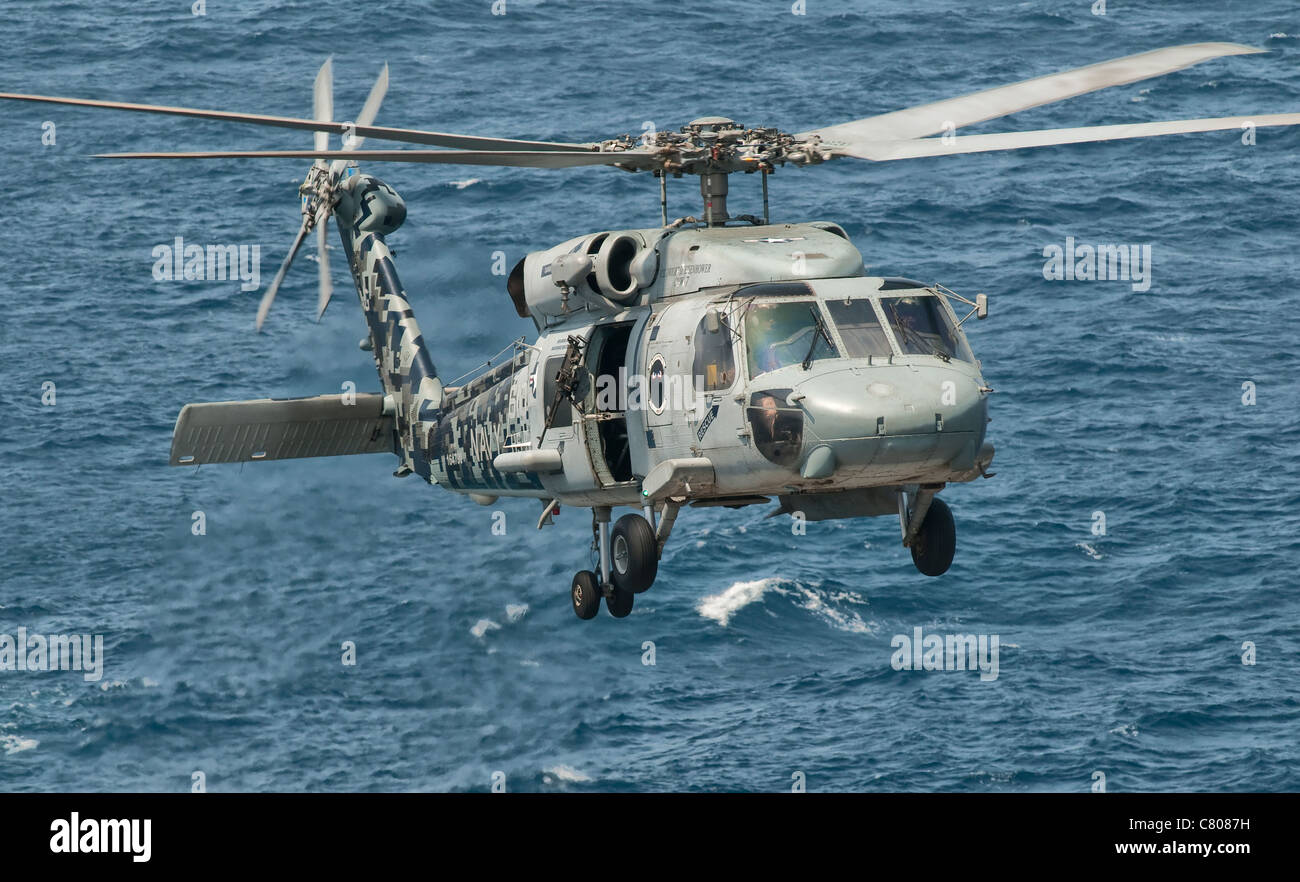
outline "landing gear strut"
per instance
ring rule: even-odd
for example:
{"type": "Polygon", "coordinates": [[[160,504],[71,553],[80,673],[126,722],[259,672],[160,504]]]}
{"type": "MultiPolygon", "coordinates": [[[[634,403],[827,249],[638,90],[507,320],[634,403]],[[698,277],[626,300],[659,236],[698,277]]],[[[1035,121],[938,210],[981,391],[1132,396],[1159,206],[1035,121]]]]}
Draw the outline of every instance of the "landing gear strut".
{"type": "Polygon", "coordinates": [[[575,575],[571,588],[571,599],[575,613],[581,619],[591,619],[597,614],[602,596],[611,615],[621,619],[631,613],[635,595],[650,588],[657,574],[657,566],[662,543],[657,533],[671,529],[671,517],[658,532],[652,524],[655,509],[647,505],[647,512],[642,514],[633,513],[624,515],[610,528],[611,512],[609,507],[593,507],[594,544],[599,556],[598,572],[584,570],[575,575]]]}

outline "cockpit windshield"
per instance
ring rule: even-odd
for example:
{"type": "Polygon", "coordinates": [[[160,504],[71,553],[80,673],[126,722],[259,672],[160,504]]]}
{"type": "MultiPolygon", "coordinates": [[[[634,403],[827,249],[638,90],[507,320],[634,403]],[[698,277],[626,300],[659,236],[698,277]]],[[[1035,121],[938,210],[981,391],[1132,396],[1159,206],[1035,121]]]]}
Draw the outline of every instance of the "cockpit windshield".
{"type": "Polygon", "coordinates": [[[817,359],[838,357],[818,304],[812,300],[751,303],[746,313],[744,326],[749,372],[751,377],[791,365],[808,364],[817,359]]]}
{"type": "Polygon", "coordinates": [[[885,357],[893,354],[886,332],[882,327],[870,299],[865,297],[845,300],[834,299],[826,302],[833,322],[842,338],[846,356],[850,358],[885,357]]]}
{"type": "Polygon", "coordinates": [[[954,358],[969,362],[974,362],[972,354],[936,295],[929,294],[924,295],[882,296],[880,302],[883,311],[904,354],[935,355],[946,360],[954,358]]]}

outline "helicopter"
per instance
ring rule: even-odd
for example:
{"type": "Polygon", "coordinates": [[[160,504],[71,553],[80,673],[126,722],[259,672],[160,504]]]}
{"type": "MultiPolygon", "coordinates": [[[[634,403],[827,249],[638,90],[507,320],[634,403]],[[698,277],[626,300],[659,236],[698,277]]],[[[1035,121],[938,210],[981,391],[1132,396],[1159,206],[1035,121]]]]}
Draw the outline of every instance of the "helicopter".
{"type": "Polygon", "coordinates": [[[939,494],[947,485],[990,478],[994,447],[985,437],[991,390],[965,335],[965,322],[989,315],[986,294],[969,299],[942,285],[868,274],[862,255],[836,222],[771,222],[767,178],[782,166],[806,167],[841,158],[880,161],[1300,123],[1300,112],[958,136],[955,129],[1094,91],[1171,73],[1212,59],[1265,51],[1232,43],[1200,43],[1162,48],[949,99],[794,134],[710,115],[673,130],[581,143],[522,140],[374,126],[389,81],[386,64],[355,121],[334,120],[331,59],[314,79],[312,119],[9,93],[0,98],[170,115],[313,132],[312,150],[100,154],[115,159],[281,158],[313,161],[299,190],[302,224],[257,310],[259,331],[295,256],[310,233],[318,240],[318,320],[333,297],[326,227],[334,217],[368,332],[359,345],[373,357],[381,392],[189,404],[178,414],[169,460],[174,466],[378,453],[397,456],[396,477],[414,475],[488,506],[503,496],[540,499],[539,530],[566,506],[592,509],[592,567],[573,576],[569,597],[578,618],[593,619],[603,603],[616,619],[631,614],[635,596],[650,588],[681,508],[778,504],[774,512],[812,521],[898,515],[901,538],[920,573],[936,577],[948,571],[957,547],[954,518],[939,494]],[[591,232],[525,255],[507,276],[506,292],[518,316],[532,320],[538,336],[507,345],[479,374],[458,385],[440,379],[386,241],[407,219],[406,204],[390,185],[359,168],[361,162],[441,163],[555,169],[605,165],[659,179],[660,226],[591,232]],[[698,176],[701,202],[697,215],[668,220],[667,179],[698,176]],[[729,177],[758,174],[763,215],[728,214],[729,177]],[[415,144],[436,149],[360,149],[367,138],[415,144]]]}

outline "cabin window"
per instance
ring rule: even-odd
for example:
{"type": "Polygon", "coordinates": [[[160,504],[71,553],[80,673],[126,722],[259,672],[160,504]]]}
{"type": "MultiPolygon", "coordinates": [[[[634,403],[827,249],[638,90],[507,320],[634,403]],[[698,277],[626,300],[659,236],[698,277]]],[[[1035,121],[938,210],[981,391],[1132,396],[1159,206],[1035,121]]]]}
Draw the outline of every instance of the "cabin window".
{"type": "Polygon", "coordinates": [[[892,351],[887,335],[881,325],[870,298],[827,301],[826,305],[843,342],[846,356],[852,358],[865,358],[873,356],[890,356],[892,351]]]}
{"type": "Polygon", "coordinates": [[[745,332],[748,367],[751,378],[783,367],[838,356],[833,344],[828,341],[829,332],[816,301],[786,301],[751,304],[745,315],[745,332]]]}
{"type": "Polygon", "coordinates": [[[666,362],[663,355],[655,355],[651,362],[647,375],[647,387],[646,394],[648,406],[658,416],[664,412],[667,393],[667,381],[666,362]]]}
{"type": "Polygon", "coordinates": [[[708,315],[701,319],[694,336],[695,348],[693,374],[694,378],[702,378],[704,391],[708,392],[729,389],[735,380],[736,370],[732,330],[725,315],[718,313],[718,329],[710,333],[708,326],[708,315]]]}
{"type": "Polygon", "coordinates": [[[880,302],[885,315],[904,354],[936,355],[945,359],[955,358],[973,363],[973,355],[937,296],[927,294],[913,296],[881,297],[880,302]]]}

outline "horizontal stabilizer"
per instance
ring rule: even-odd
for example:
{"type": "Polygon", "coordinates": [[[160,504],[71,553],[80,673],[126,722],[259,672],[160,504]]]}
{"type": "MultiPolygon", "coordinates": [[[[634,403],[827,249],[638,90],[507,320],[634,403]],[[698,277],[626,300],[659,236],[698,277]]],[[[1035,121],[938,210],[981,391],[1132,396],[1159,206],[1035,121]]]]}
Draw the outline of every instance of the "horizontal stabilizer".
{"type": "Polygon", "coordinates": [[[170,462],[172,466],[394,452],[394,422],[392,416],[383,414],[383,395],[372,394],[346,395],[328,395],[289,399],[263,399],[247,401],[187,404],[182,409],[174,429],[170,462]]]}

